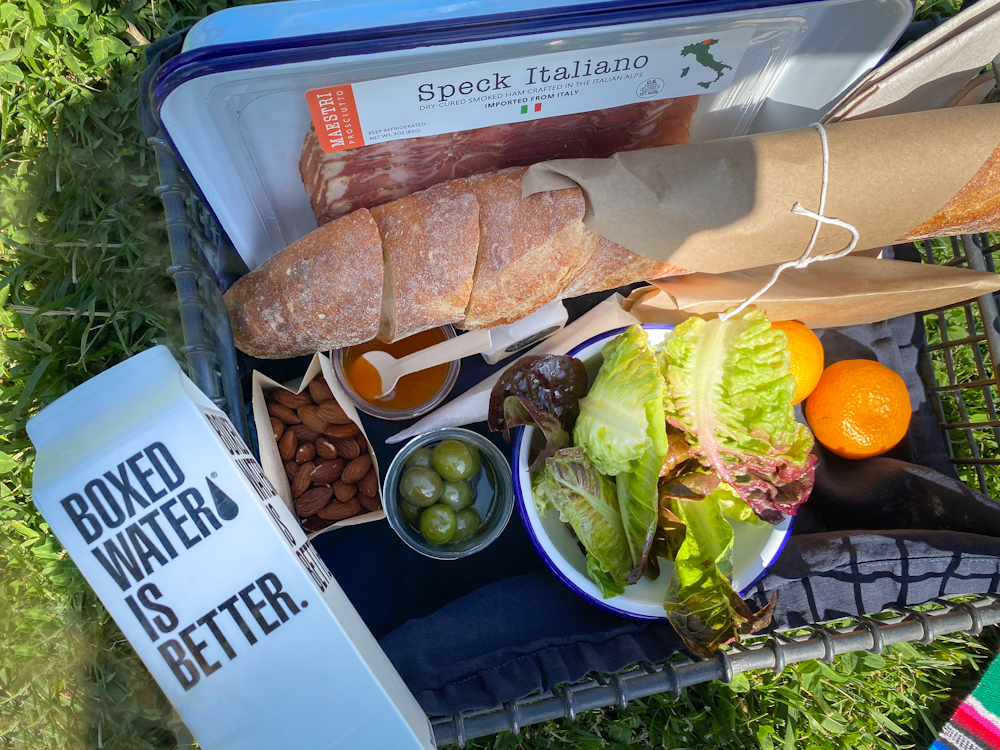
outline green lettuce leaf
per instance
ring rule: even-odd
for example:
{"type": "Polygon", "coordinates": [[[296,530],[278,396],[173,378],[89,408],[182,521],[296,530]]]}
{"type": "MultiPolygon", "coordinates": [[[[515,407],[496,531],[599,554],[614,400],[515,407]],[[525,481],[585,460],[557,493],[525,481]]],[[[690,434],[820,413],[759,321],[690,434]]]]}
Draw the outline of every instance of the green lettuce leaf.
{"type": "Polygon", "coordinates": [[[546,461],[540,479],[534,489],[536,508],[556,508],[562,522],[568,523],[587,552],[587,568],[590,576],[601,590],[605,598],[621,594],[632,566],[631,559],[613,482],[599,473],[580,448],[569,448],[558,451],[546,461]]]}
{"type": "Polygon", "coordinates": [[[671,499],[672,510],[685,528],[684,540],[675,554],[673,573],[665,594],[664,605],[669,621],[692,653],[707,658],[722,645],[739,639],[740,635],[756,632],[770,624],[775,598],[759,613],[752,613],[732,587],[732,565],[733,529],[723,516],[719,498],[726,490],[717,490],[701,500],[671,499]]]}
{"type": "Polygon", "coordinates": [[[642,327],[634,325],[604,346],[602,366],[587,396],[580,399],[580,413],[573,435],[575,445],[580,446],[601,473],[616,476],[618,503],[632,561],[629,583],[637,581],[645,568],[656,527],[657,513],[657,482],[668,448],[665,422],[662,410],[664,384],[654,352],[642,327]]]}
{"type": "Polygon", "coordinates": [[[649,346],[646,334],[641,326],[635,325],[603,346],[603,363],[589,392],[579,400],[580,414],[573,432],[574,445],[583,447],[588,457],[603,475],[614,476],[629,471],[629,465],[640,458],[651,443],[647,432],[649,411],[643,407],[659,395],[662,401],[663,381],[657,367],[654,350],[649,346]]]}
{"type": "Polygon", "coordinates": [[[701,464],[717,473],[759,517],[774,524],[780,521],[783,513],[793,515],[812,489],[816,456],[812,454],[813,438],[808,428],[796,422],[791,404],[795,389],[794,377],[789,373],[787,340],[783,331],[773,329],[761,310],[752,307],[724,322],[693,317],[678,326],[657,353],[665,384],[664,410],[668,424],[684,431],[701,464]]]}
{"type": "Polygon", "coordinates": [[[721,510],[726,517],[733,520],[742,522],[763,523],[752,510],[729,485],[722,483],[718,487],[714,494],[718,499],[721,510]]]}

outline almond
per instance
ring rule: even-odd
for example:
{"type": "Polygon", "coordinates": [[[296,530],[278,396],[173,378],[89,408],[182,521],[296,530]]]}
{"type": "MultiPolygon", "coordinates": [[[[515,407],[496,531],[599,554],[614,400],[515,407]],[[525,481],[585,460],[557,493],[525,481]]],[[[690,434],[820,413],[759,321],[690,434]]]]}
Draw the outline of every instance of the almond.
{"type": "Polygon", "coordinates": [[[343,459],[332,459],[323,461],[318,464],[311,477],[311,482],[316,485],[323,485],[332,483],[341,478],[345,463],[343,459]]]}
{"type": "Polygon", "coordinates": [[[317,516],[312,516],[302,522],[302,528],[306,531],[311,533],[320,531],[334,524],[335,520],[327,520],[317,516]]]}
{"type": "Polygon", "coordinates": [[[373,512],[379,510],[381,507],[381,502],[377,496],[370,496],[363,494],[359,494],[357,497],[364,509],[369,512],[373,512]]]}
{"type": "Polygon", "coordinates": [[[299,469],[299,465],[293,460],[291,461],[285,461],[283,464],[286,475],[290,483],[294,479],[299,469]]]}
{"type": "Polygon", "coordinates": [[[335,399],[329,399],[318,406],[318,415],[328,423],[339,424],[348,424],[353,423],[351,419],[335,399]]]}
{"type": "Polygon", "coordinates": [[[277,418],[287,425],[299,424],[301,421],[295,411],[279,403],[274,402],[268,405],[267,410],[270,415],[277,418]]]}
{"type": "Polygon", "coordinates": [[[306,442],[300,445],[297,450],[295,456],[295,461],[300,464],[312,460],[316,454],[315,444],[306,442]]]}
{"type": "Polygon", "coordinates": [[[326,437],[318,437],[315,442],[316,452],[321,458],[334,459],[338,457],[338,453],[335,445],[326,437]]]}
{"type": "Polygon", "coordinates": [[[334,446],[339,457],[349,461],[358,457],[361,451],[356,441],[349,438],[331,438],[331,442],[334,446]]]}
{"type": "Polygon", "coordinates": [[[357,483],[360,492],[364,495],[377,498],[379,493],[379,483],[378,476],[373,465],[364,476],[357,483]]]}
{"type": "Polygon", "coordinates": [[[332,502],[319,512],[319,517],[327,520],[338,521],[354,516],[361,512],[362,507],[359,501],[355,498],[351,498],[350,500],[341,502],[332,502]]]}
{"type": "Polygon", "coordinates": [[[308,405],[298,408],[297,413],[304,425],[310,429],[322,433],[325,431],[329,423],[318,416],[318,407],[314,405],[308,405]]]}
{"type": "Polygon", "coordinates": [[[360,428],[352,422],[347,424],[331,424],[322,431],[331,438],[349,438],[360,433],[360,428]]]}
{"type": "Polygon", "coordinates": [[[367,452],[369,448],[369,444],[363,433],[354,437],[362,452],[367,452]]]}
{"type": "Polygon", "coordinates": [[[279,453],[282,460],[287,461],[294,459],[299,443],[298,439],[293,431],[286,431],[278,443],[279,453]]]}
{"type": "Polygon", "coordinates": [[[335,398],[329,386],[323,378],[316,378],[309,383],[308,388],[309,392],[316,404],[321,404],[330,399],[335,398]]]}
{"type": "Polygon", "coordinates": [[[299,469],[291,486],[291,493],[293,498],[297,498],[303,494],[311,486],[311,476],[315,469],[315,465],[311,462],[300,464],[299,469]]]}
{"type": "Polygon", "coordinates": [[[371,456],[363,453],[346,465],[341,476],[341,481],[350,484],[355,484],[366,474],[372,465],[371,456]]]}
{"type": "Polygon", "coordinates": [[[326,487],[317,487],[307,491],[297,498],[295,502],[295,508],[299,515],[303,517],[314,515],[323,509],[329,503],[333,496],[333,492],[332,488],[326,487]]]}
{"type": "Polygon", "coordinates": [[[316,441],[315,440],[322,434],[310,429],[303,424],[296,424],[288,427],[288,429],[295,433],[300,443],[316,441]]]}
{"type": "Polygon", "coordinates": [[[275,417],[270,417],[270,422],[274,436],[275,441],[279,441],[284,433],[285,431],[285,425],[281,420],[275,417]]]}
{"type": "Polygon", "coordinates": [[[336,481],[333,486],[334,493],[340,502],[347,502],[354,498],[357,493],[357,485],[344,483],[343,481],[336,481]]]}
{"type": "Polygon", "coordinates": [[[297,394],[287,390],[275,390],[274,397],[277,402],[291,409],[297,409],[302,406],[314,403],[311,397],[308,393],[303,393],[297,394]]]}

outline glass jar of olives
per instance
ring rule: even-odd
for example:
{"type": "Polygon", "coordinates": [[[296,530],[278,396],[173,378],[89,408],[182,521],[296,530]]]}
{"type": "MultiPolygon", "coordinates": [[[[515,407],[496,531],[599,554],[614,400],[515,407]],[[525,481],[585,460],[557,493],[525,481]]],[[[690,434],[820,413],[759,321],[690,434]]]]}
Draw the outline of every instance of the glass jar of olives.
{"type": "Polygon", "coordinates": [[[489,440],[476,432],[459,428],[450,428],[427,433],[413,439],[397,455],[387,471],[385,484],[386,514],[392,527],[409,546],[425,555],[439,559],[456,559],[483,549],[501,533],[509,520],[513,506],[512,478],[509,465],[500,450],[489,440]]]}

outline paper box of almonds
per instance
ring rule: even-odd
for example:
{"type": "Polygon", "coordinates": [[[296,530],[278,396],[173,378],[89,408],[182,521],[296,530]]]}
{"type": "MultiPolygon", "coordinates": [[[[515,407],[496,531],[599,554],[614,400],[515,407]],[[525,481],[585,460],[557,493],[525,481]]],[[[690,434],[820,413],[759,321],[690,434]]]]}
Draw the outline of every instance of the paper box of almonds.
{"type": "Polygon", "coordinates": [[[252,380],[252,405],[263,471],[284,501],[296,514],[309,538],[329,529],[384,519],[377,462],[356,409],[335,379],[328,358],[316,353],[297,387],[285,386],[255,371],[252,380]]]}

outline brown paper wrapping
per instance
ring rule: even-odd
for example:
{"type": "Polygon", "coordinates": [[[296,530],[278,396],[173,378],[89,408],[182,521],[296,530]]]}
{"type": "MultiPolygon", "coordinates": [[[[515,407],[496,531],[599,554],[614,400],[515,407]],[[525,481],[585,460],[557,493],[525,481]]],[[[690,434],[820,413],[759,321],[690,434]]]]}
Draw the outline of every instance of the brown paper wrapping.
{"type": "MultiPolygon", "coordinates": [[[[804,269],[787,269],[776,284],[755,303],[772,320],[799,320],[811,328],[834,327],[869,323],[956,304],[970,298],[1000,290],[1000,276],[993,273],[908,262],[860,257],[848,257],[812,265],[804,269]]],[[[720,274],[698,274],[661,280],[633,292],[622,306],[643,323],[678,323],[691,316],[717,314],[739,304],[763,286],[771,277],[773,266],[720,274]]]]}
{"type": "MultiPolygon", "coordinates": [[[[288,387],[273,380],[255,370],[252,375],[252,410],[256,427],[262,469],[286,505],[298,519],[290,487],[270,424],[265,397],[268,392],[281,388],[297,394],[305,390],[310,382],[317,377],[324,377],[337,402],[359,427],[369,445],[369,452],[375,472],[379,474],[377,459],[356,408],[336,379],[327,356],[316,353],[297,387],[288,387]]],[[[335,529],[385,519],[383,508],[339,521],[319,532],[307,532],[308,539],[335,529]]]]}
{"type": "MultiPolygon", "coordinates": [[[[522,181],[523,194],[579,186],[586,197],[585,223],[590,229],[636,253],[696,272],[720,273],[780,263],[801,257],[815,226],[814,220],[790,213],[795,202],[817,212],[822,178],[822,150],[818,131],[805,129],[620,153],[609,159],[574,159],[543,162],[530,167],[522,181]]],[[[829,144],[829,179],[825,214],[853,224],[860,232],[859,250],[885,246],[900,240],[992,229],[1000,220],[1000,104],[996,104],[892,116],[826,125],[829,144]],[[969,185],[965,196],[953,201],[969,185]]],[[[845,229],[824,225],[812,254],[820,255],[844,249],[851,237],[845,229]]]]}

